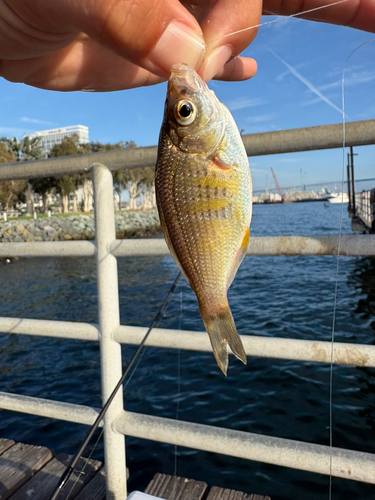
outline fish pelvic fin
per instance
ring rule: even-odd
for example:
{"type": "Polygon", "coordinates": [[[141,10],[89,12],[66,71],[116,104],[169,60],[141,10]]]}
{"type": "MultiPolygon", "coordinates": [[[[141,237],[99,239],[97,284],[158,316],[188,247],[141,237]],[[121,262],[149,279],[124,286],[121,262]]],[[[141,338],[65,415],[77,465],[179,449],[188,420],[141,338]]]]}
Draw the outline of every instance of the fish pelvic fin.
{"type": "Polygon", "coordinates": [[[241,340],[238,334],[229,305],[226,306],[226,307],[216,314],[205,314],[201,307],[201,314],[203,322],[210,339],[214,355],[218,365],[226,377],[227,374],[228,362],[228,345],[235,356],[245,364],[247,364],[247,357],[241,340]]]}

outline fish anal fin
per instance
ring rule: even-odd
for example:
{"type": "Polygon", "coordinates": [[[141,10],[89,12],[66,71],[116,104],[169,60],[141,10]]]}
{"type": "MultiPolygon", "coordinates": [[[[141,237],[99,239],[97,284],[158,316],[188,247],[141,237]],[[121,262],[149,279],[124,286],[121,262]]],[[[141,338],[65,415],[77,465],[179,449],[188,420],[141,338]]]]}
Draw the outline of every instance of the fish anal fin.
{"type": "Polygon", "coordinates": [[[231,285],[239,267],[242,261],[246,254],[249,242],[250,236],[250,230],[251,229],[247,228],[244,236],[233,262],[232,267],[228,276],[227,285],[227,289],[231,285]]]}
{"type": "Polygon", "coordinates": [[[245,364],[247,364],[246,354],[241,340],[238,334],[229,305],[222,309],[218,313],[209,315],[205,314],[204,308],[200,307],[203,322],[210,339],[214,355],[218,365],[224,374],[227,375],[228,361],[228,345],[235,356],[245,364]]]}

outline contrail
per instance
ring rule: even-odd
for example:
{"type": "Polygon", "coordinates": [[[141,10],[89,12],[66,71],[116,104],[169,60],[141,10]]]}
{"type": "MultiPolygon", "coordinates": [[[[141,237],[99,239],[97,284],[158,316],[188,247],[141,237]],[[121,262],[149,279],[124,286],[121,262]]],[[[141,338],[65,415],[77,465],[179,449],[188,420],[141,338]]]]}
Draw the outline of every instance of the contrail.
{"type": "MultiPolygon", "coordinates": [[[[293,67],[284,60],[271,49],[268,50],[283,63],[289,70],[293,74],[323,101],[336,110],[342,115],[344,111],[338,107],[323,94],[308,80],[304,77],[293,67]]],[[[345,115],[346,118],[350,118],[346,114],[345,115]]]]}

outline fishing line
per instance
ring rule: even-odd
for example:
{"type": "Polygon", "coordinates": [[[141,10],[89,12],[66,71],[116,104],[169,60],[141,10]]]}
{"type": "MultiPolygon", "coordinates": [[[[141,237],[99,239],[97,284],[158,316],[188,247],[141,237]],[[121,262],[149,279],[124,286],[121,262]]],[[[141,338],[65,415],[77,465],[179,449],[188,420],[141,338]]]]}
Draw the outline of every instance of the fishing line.
{"type": "MultiPolygon", "coordinates": [[[[347,2],[349,0],[341,0],[311,9],[287,16],[281,16],[274,20],[265,22],[260,24],[249,27],[239,30],[238,30],[226,35],[224,35],[219,39],[225,38],[229,36],[243,32],[261,27],[267,25],[271,24],[295,17],[323,9],[343,3],[347,2]]],[[[267,12],[267,14],[272,15],[278,15],[271,12],[267,12]]]]}
{"type": "MultiPolygon", "coordinates": [[[[65,500],[68,500],[80,478],[84,473],[85,469],[89,462],[104,432],[104,428],[102,428],[100,433],[94,445],[93,446],[88,458],[85,459],[85,463],[80,471],[75,470],[77,476],[75,481],[70,491],[65,500]]],[[[138,358],[137,362],[125,384],[123,386],[123,390],[124,392],[131,381],[139,365],[142,360],[147,349],[147,346],[141,353],[138,358]]]]}
{"type": "MultiPolygon", "coordinates": [[[[177,363],[177,395],[176,418],[177,422],[179,418],[180,401],[181,385],[181,362],[180,364],[181,359],[180,352],[180,348],[178,348],[177,363]]],[[[180,293],[180,310],[179,327],[179,331],[181,331],[182,323],[182,290],[180,293]]],[[[174,472],[174,476],[177,476],[177,461],[178,447],[176,443],[175,445],[175,455],[174,472]]]]}
{"type": "Polygon", "coordinates": [[[80,478],[85,472],[86,467],[91,459],[92,456],[103,434],[104,430],[103,428],[102,428],[96,441],[92,448],[92,449],[83,466],[81,470],[79,471],[74,471],[78,473],[77,474],[76,480],[74,482],[65,500],[69,500],[70,496],[72,495],[73,491],[77,484],[80,478]]]}
{"type": "Polygon", "coordinates": [[[375,37],[361,44],[350,53],[345,62],[342,74],[342,118],[343,122],[342,131],[343,136],[342,159],[342,175],[341,184],[342,200],[340,214],[339,226],[338,243],[336,269],[335,283],[334,302],[332,326],[331,345],[330,374],[329,397],[329,403],[330,407],[329,414],[329,440],[330,452],[329,475],[329,500],[332,500],[332,462],[333,440],[333,370],[334,348],[335,328],[337,308],[337,300],[340,256],[340,249],[342,233],[343,213],[344,172],[345,170],[345,157],[346,137],[345,133],[346,129],[345,110],[345,73],[348,61],[355,52],[365,45],[374,41],[375,41],[375,37]]]}
{"type": "Polygon", "coordinates": [[[59,494],[71,476],[78,461],[99,425],[117,393],[134,364],[144,345],[150,333],[162,316],[163,312],[167,305],[171,296],[174,292],[181,275],[181,271],[180,271],[174,281],[164,301],[160,307],[151,325],[148,329],[122,376],[98,415],[94,423],[91,427],[86,437],[81,446],[62,475],[58,485],[49,500],[56,500],[59,494]]]}

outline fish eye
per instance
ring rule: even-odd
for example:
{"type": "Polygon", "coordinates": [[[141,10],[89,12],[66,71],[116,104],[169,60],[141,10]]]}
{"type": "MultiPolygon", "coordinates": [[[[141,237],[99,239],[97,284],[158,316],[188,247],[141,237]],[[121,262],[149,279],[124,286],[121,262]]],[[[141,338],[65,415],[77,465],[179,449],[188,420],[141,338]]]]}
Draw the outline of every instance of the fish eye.
{"type": "Polygon", "coordinates": [[[185,100],[179,100],[175,105],[173,110],[176,121],[181,125],[187,125],[191,124],[194,120],[197,112],[196,107],[191,101],[185,100]]]}

